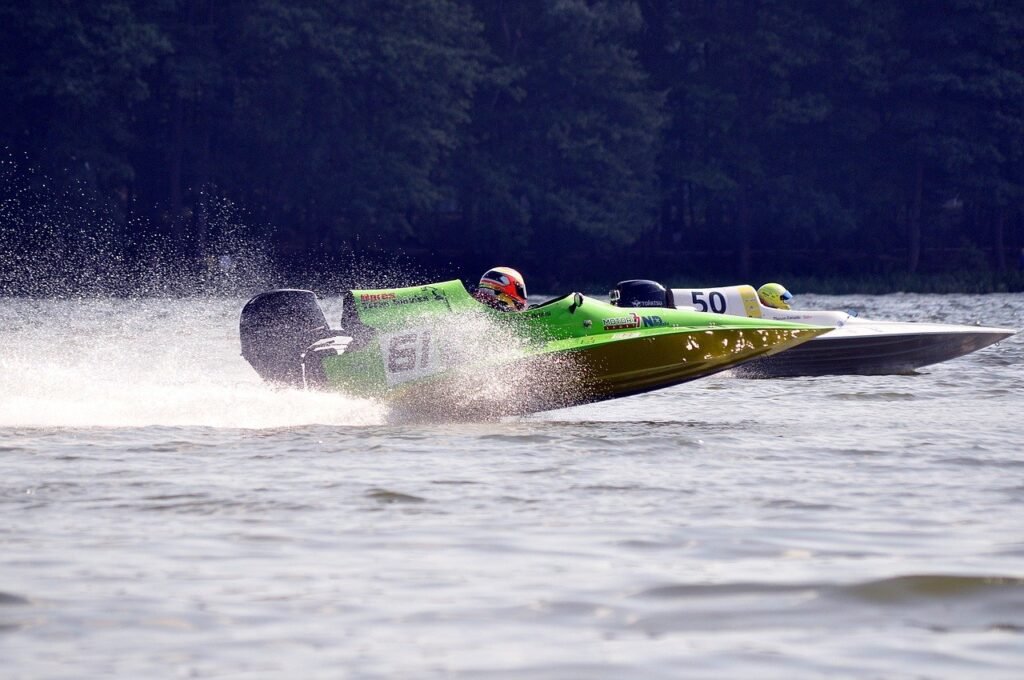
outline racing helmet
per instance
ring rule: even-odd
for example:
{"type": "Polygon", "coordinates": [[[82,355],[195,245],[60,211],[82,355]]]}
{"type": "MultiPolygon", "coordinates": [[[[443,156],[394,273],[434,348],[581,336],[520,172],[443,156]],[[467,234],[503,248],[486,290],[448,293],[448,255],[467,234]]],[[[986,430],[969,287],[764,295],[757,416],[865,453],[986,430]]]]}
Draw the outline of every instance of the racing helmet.
{"type": "Polygon", "coordinates": [[[524,278],[517,270],[507,267],[496,267],[488,270],[480,279],[478,293],[493,299],[498,308],[503,308],[509,311],[521,311],[527,307],[527,295],[524,278]]]}
{"type": "Polygon", "coordinates": [[[760,302],[766,306],[778,309],[790,309],[789,303],[793,298],[792,294],[784,287],[780,284],[776,283],[766,283],[759,288],[757,292],[760,302]]]}

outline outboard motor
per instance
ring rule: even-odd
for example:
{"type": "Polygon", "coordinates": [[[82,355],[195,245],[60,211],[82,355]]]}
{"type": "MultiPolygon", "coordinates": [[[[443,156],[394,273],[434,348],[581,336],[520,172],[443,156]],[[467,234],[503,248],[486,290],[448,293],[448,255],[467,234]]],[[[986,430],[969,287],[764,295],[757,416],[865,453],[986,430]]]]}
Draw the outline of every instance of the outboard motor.
{"type": "Polygon", "coordinates": [[[674,299],[671,289],[667,289],[658,282],[650,280],[626,280],[618,283],[614,289],[610,291],[609,296],[612,305],[623,307],[675,307],[674,299]]]}
{"type": "Polygon", "coordinates": [[[306,349],[316,341],[335,335],[331,330],[313,292],[307,290],[281,289],[258,294],[243,307],[240,318],[241,354],[264,380],[291,386],[300,387],[304,386],[302,356],[306,349]]]}

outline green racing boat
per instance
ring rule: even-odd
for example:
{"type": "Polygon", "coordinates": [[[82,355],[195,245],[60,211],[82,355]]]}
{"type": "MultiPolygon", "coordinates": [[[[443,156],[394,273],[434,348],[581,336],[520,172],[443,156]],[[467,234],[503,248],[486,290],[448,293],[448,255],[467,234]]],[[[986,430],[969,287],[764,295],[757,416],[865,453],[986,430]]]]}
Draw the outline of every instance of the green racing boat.
{"type": "Polygon", "coordinates": [[[527,413],[610,399],[667,387],[723,371],[755,358],[780,352],[829,331],[825,328],[763,319],[726,316],[689,310],[620,307],[574,292],[517,313],[498,311],[474,299],[459,280],[401,288],[345,292],[340,329],[331,329],[313,292],[286,288],[262,293],[248,301],[239,317],[242,354],[264,380],[281,385],[338,391],[354,396],[372,398],[423,416],[484,418],[527,413]]]}

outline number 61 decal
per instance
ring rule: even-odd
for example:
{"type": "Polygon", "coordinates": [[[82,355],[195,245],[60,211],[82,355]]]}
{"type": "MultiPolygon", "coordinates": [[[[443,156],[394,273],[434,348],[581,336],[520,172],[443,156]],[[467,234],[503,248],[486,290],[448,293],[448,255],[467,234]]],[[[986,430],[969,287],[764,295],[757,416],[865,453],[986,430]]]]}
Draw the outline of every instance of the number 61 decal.
{"type": "Polygon", "coordinates": [[[441,370],[442,366],[433,345],[430,327],[429,328],[411,329],[396,333],[379,335],[379,339],[388,385],[392,386],[432,374],[441,370]]]}

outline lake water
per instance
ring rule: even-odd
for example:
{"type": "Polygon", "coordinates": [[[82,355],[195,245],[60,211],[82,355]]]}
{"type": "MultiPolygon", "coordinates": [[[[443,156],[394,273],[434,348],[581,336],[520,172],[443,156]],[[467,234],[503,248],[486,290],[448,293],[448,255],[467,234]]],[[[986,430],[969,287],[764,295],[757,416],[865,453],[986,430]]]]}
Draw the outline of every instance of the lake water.
{"type": "MultiPolygon", "coordinates": [[[[345,396],[270,390],[238,355],[237,316],[242,300],[7,300],[0,300],[0,664],[3,678],[180,677],[455,678],[1021,678],[1024,660],[1024,340],[1020,337],[909,376],[804,378],[752,381],[721,375],[646,395],[493,423],[390,424],[385,408],[345,396]]],[[[862,310],[862,316],[1024,327],[1024,295],[800,297],[802,307],[862,310]]],[[[324,305],[336,320],[337,300],[324,305]]]]}

